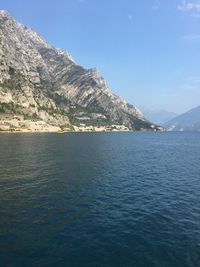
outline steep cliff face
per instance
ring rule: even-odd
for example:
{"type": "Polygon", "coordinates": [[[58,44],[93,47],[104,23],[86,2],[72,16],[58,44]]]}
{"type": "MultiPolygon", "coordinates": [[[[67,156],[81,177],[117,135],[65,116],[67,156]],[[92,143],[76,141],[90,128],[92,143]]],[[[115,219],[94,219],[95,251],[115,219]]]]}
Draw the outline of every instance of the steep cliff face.
{"type": "Polygon", "coordinates": [[[96,69],[86,69],[76,64],[68,53],[54,47],[50,45],[45,41],[36,33],[22,24],[18,22],[5,11],[0,11],[0,105],[1,111],[10,112],[14,112],[41,119],[53,125],[62,125],[86,123],[92,125],[93,123],[100,124],[119,124],[127,126],[130,129],[136,130],[156,128],[143,115],[137,108],[127,103],[119,97],[111,93],[104,79],[96,69]]]}

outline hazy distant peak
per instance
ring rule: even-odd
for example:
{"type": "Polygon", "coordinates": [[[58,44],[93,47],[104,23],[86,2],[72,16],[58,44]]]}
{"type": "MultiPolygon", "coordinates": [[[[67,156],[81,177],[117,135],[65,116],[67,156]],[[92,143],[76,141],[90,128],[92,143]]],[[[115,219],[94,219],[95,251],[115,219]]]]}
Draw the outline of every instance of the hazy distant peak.
{"type": "Polygon", "coordinates": [[[169,121],[177,116],[179,115],[173,112],[169,111],[168,111],[161,109],[151,109],[146,107],[142,107],[142,106],[140,107],[145,116],[151,121],[160,125],[162,125],[169,121]]]}
{"type": "Polygon", "coordinates": [[[165,125],[168,130],[175,131],[200,131],[200,106],[197,106],[197,107],[190,110],[178,116],[171,120],[167,123],[165,125]]]}

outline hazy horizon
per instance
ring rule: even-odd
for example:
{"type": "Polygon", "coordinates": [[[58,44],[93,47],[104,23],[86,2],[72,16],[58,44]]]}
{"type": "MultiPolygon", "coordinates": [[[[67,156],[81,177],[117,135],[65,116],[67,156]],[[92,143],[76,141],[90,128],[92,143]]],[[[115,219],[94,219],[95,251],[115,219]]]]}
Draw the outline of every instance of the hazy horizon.
{"type": "Polygon", "coordinates": [[[126,0],[110,1],[103,0],[99,1],[95,0],[43,1],[31,1],[19,0],[14,2],[10,0],[2,0],[0,8],[6,10],[17,19],[37,32],[53,45],[69,52],[77,63],[87,68],[95,67],[100,70],[113,92],[121,96],[128,102],[137,106],[142,106],[152,109],[162,109],[180,114],[199,105],[200,93],[200,66],[199,62],[200,30],[200,0],[175,0],[171,4],[163,0],[137,1],[126,0]]]}

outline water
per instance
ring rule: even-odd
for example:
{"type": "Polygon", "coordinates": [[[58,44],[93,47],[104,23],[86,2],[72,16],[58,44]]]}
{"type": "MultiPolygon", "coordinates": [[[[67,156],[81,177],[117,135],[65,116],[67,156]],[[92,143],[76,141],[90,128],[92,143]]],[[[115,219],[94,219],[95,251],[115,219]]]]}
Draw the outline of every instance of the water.
{"type": "Polygon", "coordinates": [[[141,266],[176,267],[200,266],[200,133],[70,133],[62,135],[52,134],[0,134],[0,267],[44,266],[95,267],[141,266]]]}

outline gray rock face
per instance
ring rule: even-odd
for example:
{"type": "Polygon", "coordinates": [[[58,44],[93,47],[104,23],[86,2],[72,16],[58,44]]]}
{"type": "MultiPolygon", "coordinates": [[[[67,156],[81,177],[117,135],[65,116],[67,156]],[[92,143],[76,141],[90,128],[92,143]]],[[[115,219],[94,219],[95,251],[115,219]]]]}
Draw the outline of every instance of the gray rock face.
{"type": "Polygon", "coordinates": [[[104,79],[96,69],[86,69],[76,64],[68,53],[54,47],[50,45],[45,41],[36,33],[22,24],[18,22],[5,11],[0,11],[0,99],[1,109],[6,107],[12,111],[37,117],[51,124],[60,125],[73,124],[76,119],[77,110],[85,114],[100,114],[98,118],[104,118],[104,123],[112,123],[124,125],[133,130],[150,129],[157,128],[149,122],[137,108],[127,103],[119,97],[111,93],[104,79]]]}

